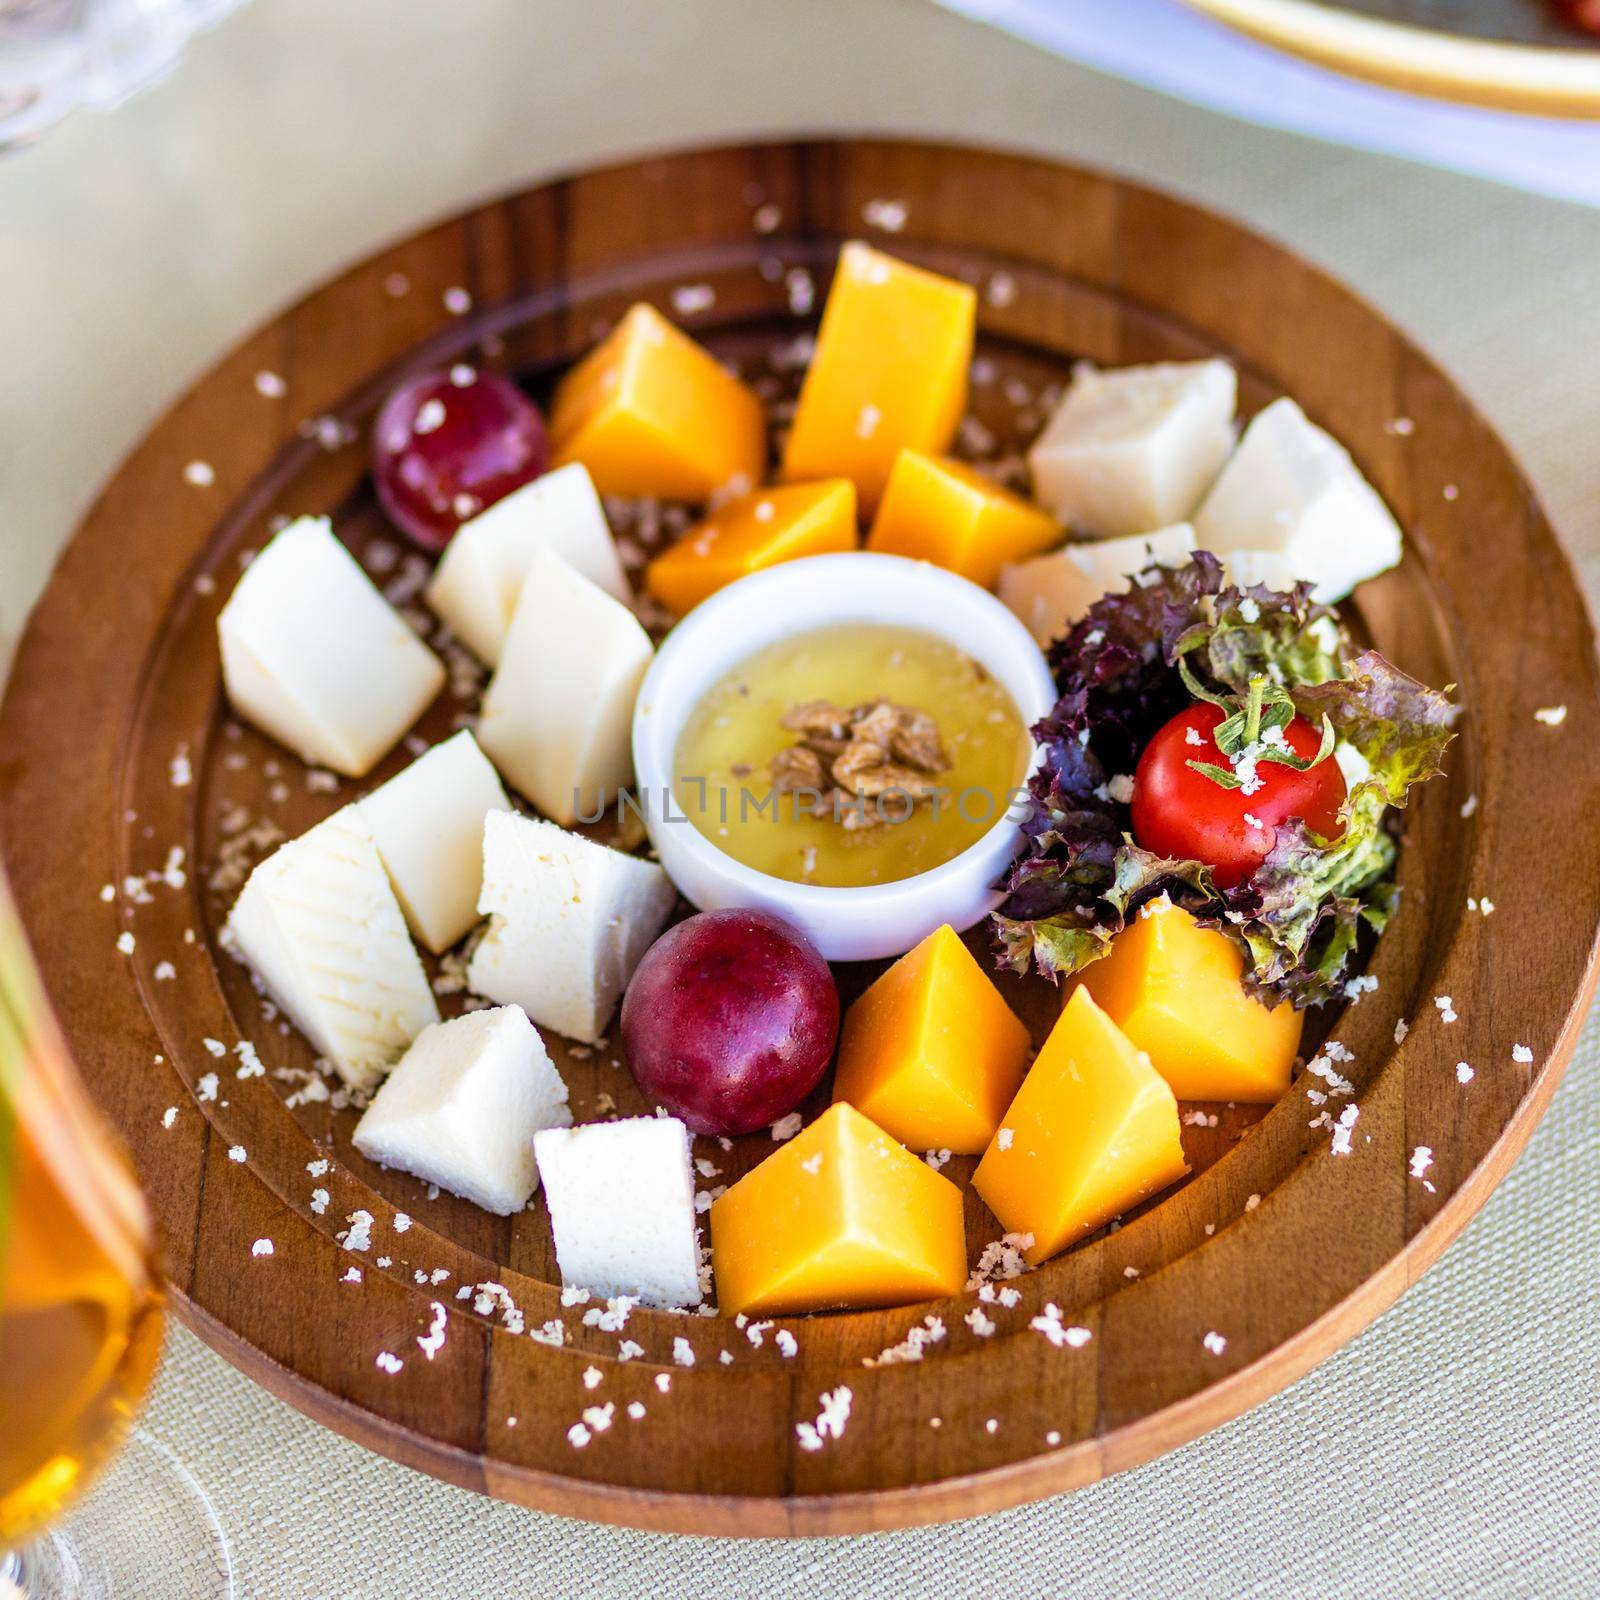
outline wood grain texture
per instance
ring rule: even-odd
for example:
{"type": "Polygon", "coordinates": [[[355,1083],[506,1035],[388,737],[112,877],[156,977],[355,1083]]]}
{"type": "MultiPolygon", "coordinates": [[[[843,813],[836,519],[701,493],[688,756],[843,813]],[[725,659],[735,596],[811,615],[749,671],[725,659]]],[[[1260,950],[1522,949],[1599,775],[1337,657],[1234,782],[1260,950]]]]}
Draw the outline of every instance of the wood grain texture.
{"type": "MultiPolygon", "coordinates": [[[[584,175],[488,205],[382,252],[254,334],[172,409],[119,472],[66,552],[22,642],[0,720],[0,853],[79,1063],[128,1142],[165,1225],[178,1312],[228,1358],[304,1411],[377,1450],[454,1482],[553,1511],[653,1528],[754,1535],[858,1531],[967,1515],[1082,1484],[1157,1455],[1285,1386],[1388,1306],[1458,1232],[1519,1151],[1553,1090],[1593,988],[1600,899],[1600,700],[1592,625],[1566,559],[1514,461],[1449,380],[1368,306],[1277,246],[1176,201],[1089,172],[973,150],[851,141],[691,152],[584,175]],[[672,309],[675,286],[709,284],[715,302],[686,319],[715,348],[779,390],[795,380],[785,343],[813,322],[840,239],[873,232],[862,208],[885,197],[905,202],[908,221],[885,245],[982,287],[977,452],[1014,450],[1075,356],[1109,363],[1220,352],[1239,365],[1246,410],[1287,391],[1344,440],[1407,525],[1406,562],[1361,592],[1358,625],[1408,671],[1459,685],[1468,713],[1445,780],[1430,785],[1406,819],[1402,912],[1372,956],[1379,989],[1320,1027],[1351,1049],[1360,1112],[1350,1156],[1334,1156],[1303,1081],[1270,1113],[1206,1106],[1217,1124],[1184,1129],[1195,1178],[1012,1287],[986,1338],[966,1323],[973,1296],[892,1312],[793,1319],[794,1357],[724,1320],[635,1311],[618,1333],[562,1305],[542,1207],[502,1220],[366,1163],[348,1143],[355,1112],[300,1096],[310,1052],[264,1016],[246,975],[215,944],[236,881],[225,865],[261,819],[291,836],[404,764],[403,747],[366,784],[312,789],[301,764],[229,719],[220,692],[214,620],[242,564],[279,516],[324,511],[383,583],[411,581],[365,483],[365,426],[399,376],[462,357],[513,370],[537,392],[635,297],[672,309]],[[844,1435],[806,1452],[794,1431],[841,1384],[853,1393],[844,1435]],[[921,1361],[867,1365],[931,1315],[947,1330],[921,1361]],[[103,901],[100,886],[164,868],[177,845],[185,881],[103,901]],[[1091,1339],[1058,1349],[1029,1325],[1051,1302],[1091,1339]],[[578,1450],[567,1435],[586,1407],[612,1405],[612,1423],[578,1450]],[[337,1237],[360,1210],[373,1217],[369,1248],[346,1250],[337,1237]],[[240,1040],[256,1046],[266,1074],[238,1078],[240,1040]],[[565,1324],[560,1348],[529,1336],[553,1318],[565,1324]],[[257,391],[261,370],[287,380],[282,399],[257,391]],[[439,1319],[447,1331],[432,1358],[417,1342],[439,1319]],[[1417,1146],[1434,1153],[1423,1182],[1407,1171],[1417,1146]],[[194,459],[215,467],[209,487],[184,481],[194,459]],[[1552,729],[1532,713],[1560,703],[1568,717],[1552,729]],[[1460,1020],[1443,1023],[1433,996],[1451,995],[1460,1020]],[[445,308],[452,288],[471,292],[465,315],[445,308]]],[[[615,1055],[552,1043],[580,1116],[640,1103],[615,1055]]],[[[727,1182],[772,1148],[763,1136],[702,1149],[727,1182]]],[[[1041,1035],[1056,1002],[1048,985],[1011,983],[1008,992],[1041,1035]]],[[[437,739],[473,701],[446,691],[419,729],[437,739]]],[[[972,1195],[967,1217],[974,1253],[999,1230],[972,1195]]]]}

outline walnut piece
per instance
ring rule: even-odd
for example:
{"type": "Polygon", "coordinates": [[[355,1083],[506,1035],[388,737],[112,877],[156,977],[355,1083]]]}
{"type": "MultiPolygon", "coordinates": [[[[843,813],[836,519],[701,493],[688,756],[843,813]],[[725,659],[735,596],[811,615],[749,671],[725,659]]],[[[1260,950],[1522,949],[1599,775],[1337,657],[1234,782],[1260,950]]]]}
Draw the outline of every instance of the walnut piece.
{"type": "Polygon", "coordinates": [[[857,831],[889,821],[905,821],[917,805],[936,794],[938,776],[951,767],[934,719],[924,711],[877,698],[846,710],[822,699],[792,705],[780,718],[781,726],[802,736],[798,742],[775,755],[769,765],[775,791],[815,793],[821,797],[807,809],[814,815],[831,814],[848,831],[857,831]]]}

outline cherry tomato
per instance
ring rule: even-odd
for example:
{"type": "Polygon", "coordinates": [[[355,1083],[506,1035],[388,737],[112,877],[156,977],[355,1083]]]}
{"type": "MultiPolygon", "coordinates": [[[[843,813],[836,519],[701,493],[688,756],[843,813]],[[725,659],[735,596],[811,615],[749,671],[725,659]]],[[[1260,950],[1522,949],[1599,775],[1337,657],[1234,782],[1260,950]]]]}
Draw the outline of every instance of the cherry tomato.
{"type": "Polygon", "coordinates": [[[379,501],[388,517],[419,546],[433,553],[444,549],[461,524],[545,471],[548,453],[542,417],[537,407],[508,379],[460,363],[447,371],[430,373],[402,385],[389,395],[375,422],[373,444],[374,478],[379,501]]]}
{"type": "MultiPolygon", "coordinates": [[[[1245,787],[1227,788],[1187,764],[1194,760],[1228,769],[1231,763],[1214,742],[1213,732],[1227,715],[1219,706],[1198,701],[1168,721],[1151,739],[1137,766],[1131,803],[1134,837],[1141,847],[1166,857],[1201,860],[1211,866],[1217,887],[1229,888],[1250,877],[1275,845],[1277,824],[1296,816],[1325,838],[1338,833],[1337,813],[1347,794],[1339,765],[1331,756],[1303,771],[1277,762],[1259,761],[1255,770],[1260,785],[1247,794],[1245,787]]],[[[1295,716],[1285,729],[1285,739],[1297,755],[1311,759],[1318,751],[1322,736],[1305,718],[1295,716]]]]}

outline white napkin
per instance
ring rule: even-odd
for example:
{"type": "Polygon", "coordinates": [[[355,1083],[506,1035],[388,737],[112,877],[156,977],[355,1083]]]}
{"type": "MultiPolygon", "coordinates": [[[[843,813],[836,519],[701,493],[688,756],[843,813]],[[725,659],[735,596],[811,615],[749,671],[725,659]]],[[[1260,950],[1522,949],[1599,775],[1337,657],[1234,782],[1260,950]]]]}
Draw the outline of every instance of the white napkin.
{"type": "Polygon", "coordinates": [[[1244,119],[1495,180],[1554,197],[1600,206],[1600,124],[1540,118],[1453,105],[1361,83],[1272,50],[1232,31],[1174,0],[937,0],[947,8],[1105,72],[1244,119]]]}

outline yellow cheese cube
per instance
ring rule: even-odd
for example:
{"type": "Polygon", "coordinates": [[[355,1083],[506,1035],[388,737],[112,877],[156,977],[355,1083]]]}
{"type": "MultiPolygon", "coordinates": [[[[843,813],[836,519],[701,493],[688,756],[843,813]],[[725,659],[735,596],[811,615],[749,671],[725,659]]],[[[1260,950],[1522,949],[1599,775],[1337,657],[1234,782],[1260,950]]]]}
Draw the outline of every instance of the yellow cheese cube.
{"type": "Polygon", "coordinates": [[[989,1142],[1020,1083],[1030,1036],[953,929],[945,924],[889,968],[850,1008],[843,1026],[834,1084],[835,1101],[847,1101],[894,1137],[915,1150],[947,1149],[958,1154],[979,1154],[989,1142]]]}
{"type": "Polygon", "coordinates": [[[856,241],[843,247],[783,458],[783,476],[792,480],[842,474],[853,479],[866,510],[876,505],[898,451],[907,446],[935,452],[948,448],[964,410],[975,323],[975,293],[972,287],[908,265],[856,241]]]}
{"type": "Polygon", "coordinates": [[[760,569],[805,556],[854,550],[857,542],[855,486],[847,479],[835,479],[756,491],[728,500],[648,565],[645,585],[653,597],[680,616],[723,586],[760,569]]]}
{"type": "Polygon", "coordinates": [[[713,1262],[719,1307],[723,1315],[800,1313],[823,1309],[889,1307],[961,1292],[968,1274],[960,1191],[846,1103],[836,1103],[800,1134],[783,1145],[714,1202],[710,1214],[713,1262]]]}
{"type": "Polygon", "coordinates": [[[1036,1265],[1186,1174],[1176,1098],[1145,1058],[1081,987],[1074,991],[973,1175],[973,1186],[1009,1232],[1033,1236],[1023,1254],[1036,1265]]]}
{"type": "Polygon", "coordinates": [[[1223,932],[1201,928],[1189,913],[1163,899],[1149,903],[1114,940],[1110,954],[1085,968],[1079,981],[1136,1046],[1143,1050],[1180,1099],[1264,1103],[1276,1101],[1288,1089],[1304,1018],[1286,1002],[1270,1009],[1244,991],[1241,982],[1243,954],[1223,932]]]}
{"type": "Polygon", "coordinates": [[[709,353],[646,303],[635,304],[608,336],[561,380],[553,398],[549,421],[553,468],[581,461],[601,493],[701,501],[731,482],[758,483],[765,473],[765,432],[761,403],[747,387],[725,371],[709,353]]]}
{"type": "Polygon", "coordinates": [[[993,585],[1002,567],[1054,547],[1064,539],[1064,529],[1050,515],[966,464],[907,448],[897,456],[867,542],[870,550],[925,560],[958,573],[985,587],[993,585]]]}

